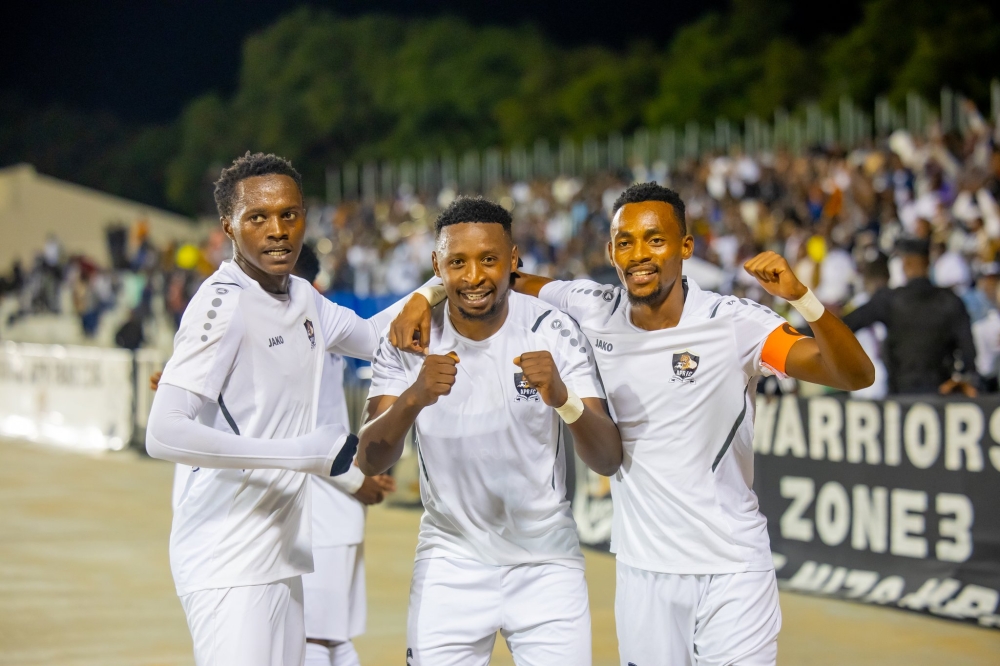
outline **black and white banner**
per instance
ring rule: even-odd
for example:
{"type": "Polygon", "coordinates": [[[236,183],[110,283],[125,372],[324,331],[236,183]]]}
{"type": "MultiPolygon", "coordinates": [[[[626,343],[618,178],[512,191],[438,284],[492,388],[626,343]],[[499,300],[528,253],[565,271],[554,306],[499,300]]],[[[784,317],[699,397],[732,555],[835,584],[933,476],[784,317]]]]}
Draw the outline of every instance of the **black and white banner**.
{"type": "Polygon", "coordinates": [[[779,579],[788,589],[903,608],[1000,627],[1000,511],[1000,398],[971,400],[928,397],[895,399],[882,402],[845,400],[829,397],[783,399],[759,399],[755,427],[755,487],[768,527],[779,579]]]}
{"type": "MultiPolygon", "coordinates": [[[[930,397],[904,398],[875,402],[826,397],[803,399],[790,396],[778,399],[759,398],[755,423],[755,489],[767,523],[779,581],[785,589],[919,611],[996,628],[1000,622],[1000,396],[973,400],[930,397]]],[[[611,498],[607,481],[578,462],[573,506],[583,543],[606,549],[610,540],[611,498]]]]}

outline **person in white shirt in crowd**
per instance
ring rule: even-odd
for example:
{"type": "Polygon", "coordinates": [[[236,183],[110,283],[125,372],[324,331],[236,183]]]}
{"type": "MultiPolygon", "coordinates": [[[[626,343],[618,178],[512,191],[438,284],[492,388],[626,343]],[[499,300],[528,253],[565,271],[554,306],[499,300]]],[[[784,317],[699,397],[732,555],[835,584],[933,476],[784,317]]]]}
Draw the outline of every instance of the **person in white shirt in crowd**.
{"type": "MultiPolygon", "coordinates": [[[[855,332],[855,336],[873,363],[875,370],[875,378],[871,386],[851,392],[853,398],[878,400],[886,398],[888,391],[888,372],[882,358],[882,350],[887,334],[886,325],[880,322],[876,322],[871,325],[855,332]]],[[[889,272],[888,257],[879,253],[861,267],[862,289],[845,305],[845,312],[849,312],[867,303],[876,292],[887,287],[889,282],[889,272]]]]}
{"type": "Polygon", "coordinates": [[[972,320],[972,331],[976,352],[976,368],[981,377],[984,391],[994,393],[998,391],[998,372],[1000,364],[1000,312],[998,312],[998,287],[1000,287],[1000,264],[992,261],[979,266],[976,288],[967,293],[975,296],[978,307],[975,313],[969,305],[971,299],[964,299],[972,320]]]}
{"type": "Polygon", "coordinates": [[[301,666],[305,648],[301,575],[313,571],[307,474],[337,476],[350,470],[358,440],[340,423],[317,426],[322,367],[328,350],[368,359],[377,344],[378,319],[364,320],[327,300],[303,280],[290,276],[304,239],[305,221],[300,174],[280,156],[248,153],[223,170],[214,192],[223,229],[234,245],[234,262],[226,262],[201,286],[183,315],[172,355],[163,372],[149,418],[146,446],[150,455],[193,467],[177,500],[170,540],[171,569],[192,636],[196,666],[301,666]]]}
{"type": "MultiPolygon", "coordinates": [[[[366,506],[380,503],[388,493],[395,490],[395,482],[390,475],[365,476],[356,464],[343,475],[331,477],[311,475],[313,556],[314,572],[303,575],[304,613],[307,640],[304,666],[360,666],[360,661],[351,639],[365,632],[367,610],[363,543],[366,506]]],[[[337,353],[327,353],[322,372],[317,426],[332,424],[349,425],[349,418],[344,391],[345,358],[337,353]]],[[[311,284],[319,272],[318,259],[309,245],[304,244],[293,273],[311,284]]]]}
{"type": "MultiPolygon", "coordinates": [[[[687,232],[683,201],[675,192],[652,182],[630,186],[615,203],[608,253],[624,287],[602,285],[589,280],[559,281],[522,274],[514,287],[568,312],[596,348],[596,357],[613,416],[621,432],[624,451],[622,466],[612,479],[614,506],[612,545],[618,560],[616,615],[621,665],[775,665],[781,617],[766,525],[753,490],[753,421],[757,381],[762,375],[775,374],[853,391],[873,383],[874,367],[855,337],[796,277],[784,259],[770,251],[750,259],[744,266],[769,294],[791,301],[809,323],[816,338],[803,337],[778,315],[752,301],[705,291],[682,273],[683,261],[692,255],[693,239],[687,232]]],[[[414,297],[392,325],[392,339],[411,349],[425,342],[428,304],[414,297]]]]}
{"type": "Polygon", "coordinates": [[[424,355],[401,352],[384,339],[373,362],[373,376],[358,455],[359,466],[367,474],[380,474],[400,457],[405,435],[415,424],[424,512],[421,521],[408,613],[406,663],[410,666],[486,666],[498,631],[504,636],[516,663],[522,666],[587,665],[591,664],[591,624],[582,553],[565,486],[566,448],[561,436],[560,418],[569,425],[579,457],[602,475],[615,474],[622,459],[621,439],[607,412],[590,344],[568,316],[537,299],[511,292],[508,284],[519,259],[511,235],[511,215],[499,205],[484,200],[459,198],[437,219],[433,264],[447,297],[431,314],[424,355]]]}
{"type": "Polygon", "coordinates": [[[1000,265],[996,262],[986,262],[980,264],[976,272],[976,279],[975,288],[966,290],[961,296],[969,315],[970,320],[973,325],[987,316],[991,310],[997,310],[997,288],[1000,283],[1000,265]]]}

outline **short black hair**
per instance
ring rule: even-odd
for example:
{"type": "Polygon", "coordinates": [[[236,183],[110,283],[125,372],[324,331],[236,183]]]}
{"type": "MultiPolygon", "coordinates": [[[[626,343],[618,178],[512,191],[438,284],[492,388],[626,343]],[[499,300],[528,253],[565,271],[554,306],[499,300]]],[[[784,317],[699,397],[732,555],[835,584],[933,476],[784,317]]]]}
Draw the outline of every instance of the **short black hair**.
{"type": "Polygon", "coordinates": [[[612,215],[616,214],[624,205],[649,201],[660,201],[671,205],[680,227],[681,235],[687,235],[685,205],[679,194],[673,190],[659,185],[655,181],[630,185],[614,202],[612,215]]]}
{"type": "Polygon", "coordinates": [[[231,166],[223,169],[218,180],[215,184],[214,197],[220,217],[229,217],[234,211],[236,186],[243,180],[253,177],[271,175],[283,175],[291,177],[296,183],[298,189],[302,194],[302,177],[289,160],[273,154],[253,153],[247,150],[246,154],[234,160],[231,166]]]}
{"type": "Polygon", "coordinates": [[[459,197],[450,204],[438,217],[435,224],[435,234],[439,235],[444,227],[461,223],[497,223],[501,225],[508,236],[512,236],[512,218],[510,213],[499,204],[481,197],[459,197]]]}

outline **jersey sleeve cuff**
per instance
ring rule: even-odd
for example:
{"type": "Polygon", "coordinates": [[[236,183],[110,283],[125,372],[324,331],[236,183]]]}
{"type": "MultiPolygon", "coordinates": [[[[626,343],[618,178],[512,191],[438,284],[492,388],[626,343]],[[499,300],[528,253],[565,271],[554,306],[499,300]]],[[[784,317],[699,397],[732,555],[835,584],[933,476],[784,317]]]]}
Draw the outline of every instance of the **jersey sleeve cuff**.
{"type": "Polygon", "coordinates": [[[580,398],[589,398],[606,399],[606,396],[601,386],[593,382],[585,382],[581,383],[573,383],[571,386],[568,382],[566,386],[580,398]]]}
{"type": "Polygon", "coordinates": [[[410,386],[402,382],[387,382],[377,385],[373,383],[369,389],[368,399],[383,396],[389,396],[398,397],[410,386]]]}
{"type": "Polygon", "coordinates": [[[210,388],[203,386],[197,382],[189,381],[182,377],[176,377],[165,372],[161,377],[159,383],[161,385],[168,385],[176,387],[205,398],[212,402],[217,402],[222,389],[213,391],[210,388]]]}

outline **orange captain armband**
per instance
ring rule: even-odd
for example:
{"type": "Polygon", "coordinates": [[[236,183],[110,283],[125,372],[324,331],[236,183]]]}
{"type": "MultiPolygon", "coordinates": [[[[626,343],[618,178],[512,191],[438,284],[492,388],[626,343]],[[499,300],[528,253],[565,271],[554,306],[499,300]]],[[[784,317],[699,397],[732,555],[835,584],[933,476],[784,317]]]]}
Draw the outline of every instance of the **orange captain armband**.
{"type": "Polygon", "coordinates": [[[785,366],[788,355],[793,345],[799,340],[807,337],[796,330],[790,324],[785,323],[771,332],[765,340],[761,355],[761,363],[784,376],[785,366]]]}

